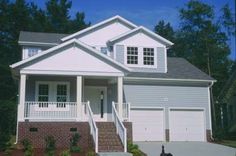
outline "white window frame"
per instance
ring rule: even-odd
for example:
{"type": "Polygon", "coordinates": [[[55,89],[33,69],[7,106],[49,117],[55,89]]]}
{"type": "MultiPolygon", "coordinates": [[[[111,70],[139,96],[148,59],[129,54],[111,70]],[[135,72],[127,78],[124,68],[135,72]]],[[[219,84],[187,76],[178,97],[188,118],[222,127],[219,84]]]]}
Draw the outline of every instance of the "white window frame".
{"type": "Polygon", "coordinates": [[[140,56],[139,51],[140,51],[139,47],[135,46],[126,46],[125,49],[126,58],[125,56],[126,61],[125,59],[126,66],[127,65],[131,67],[134,66],[134,67],[139,65],[140,63],[140,56]],[[137,62],[138,60],[138,64],[128,64],[127,60],[128,62],[127,58],[128,56],[127,52],[128,54],[128,49],[127,51],[128,47],[138,48],[136,49],[138,49],[137,53],[138,52],[137,56],[138,58],[137,62]]]}
{"type": "Polygon", "coordinates": [[[155,67],[156,69],[157,65],[157,55],[156,48],[154,47],[142,47],[142,63],[144,67],[148,67],[149,68],[155,67]],[[154,56],[154,64],[152,65],[145,65],[144,62],[144,53],[143,55],[144,51],[144,48],[148,48],[153,49],[153,54],[154,52],[153,58],[154,56]]]}
{"type": "Polygon", "coordinates": [[[151,47],[147,46],[141,46],[129,45],[125,45],[124,48],[124,64],[129,67],[135,67],[150,68],[157,68],[157,48],[155,47],[149,46],[151,47]],[[127,61],[127,47],[137,47],[138,49],[138,64],[128,64],[127,61]],[[153,48],[154,50],[154,65],[144,65],[143,62],[143,49],[146,48],[153,48]]]}
{"type": "MultiPolygon", "coordinates": [[[[49,89],[48,101],[49,103],[51,102],[57,102],[57,85],[66,85],[67,87],[67,93],[66,102],[69,102],[70,100],[70,82],[60,81],[36,81],[35,84],[35,101],[38,102],[39,102],[38,99],[39,95],[38,91],[40,83],[41,84],[47,84],[49,89]]],[[[57,107],[57,105],[51,105],[49,104],[48,107],[39,107],[39,105],[35,105],[35,109],[37,110],[50,111],[58,110],[57,111],[61,109],[62,110],[69,110],[69,108],[66,104],[65,107],[57,107]]]]}

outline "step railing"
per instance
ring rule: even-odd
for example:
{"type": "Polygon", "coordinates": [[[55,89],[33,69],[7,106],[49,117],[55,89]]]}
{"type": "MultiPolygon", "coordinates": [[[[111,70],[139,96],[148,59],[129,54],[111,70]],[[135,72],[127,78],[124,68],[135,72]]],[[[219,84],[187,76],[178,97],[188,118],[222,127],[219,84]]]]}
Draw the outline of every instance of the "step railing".
{"type": "MultiPolygon", "coordinates": [[[[123,103],[122,108],[123,109],[122,113],[122,117],[123,121],[130,121],[130,103],[123,103]]],[[[115,103],[115,107],[118,111],[119,110],[118,105],[118,103],[115,103]]]]}
{"type": "Polygon", "coordinates": [[[87,104],[87,108],[86,106],[87,112],[86,112],[88,115],[88,120],[90,128],[90,133],[92,136],[94,142],[95,148],[95,152],[98,153],[98,129],[93,117],[93,113],[90,106],[90,102],[88,100],[87,104]]]}
{"type": "Polygon", "coordinates": [[[112,119],[115,125],[117,134],[118,134],[124,147],[124,152],[127,152],[127,131],[125,127],[118,114],[117,110],[115,106],[115,102],[112,102],[112,119]]]}

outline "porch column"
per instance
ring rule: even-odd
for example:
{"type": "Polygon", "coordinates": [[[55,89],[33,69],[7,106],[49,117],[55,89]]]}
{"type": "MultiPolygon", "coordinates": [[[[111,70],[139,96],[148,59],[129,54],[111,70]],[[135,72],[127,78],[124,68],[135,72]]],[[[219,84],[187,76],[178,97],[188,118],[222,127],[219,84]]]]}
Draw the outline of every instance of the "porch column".
{"type": "Polygon", "coordinates": [[[117,80],[117,91],[118,95],[117,96],[118,110],[120,118],[122,119],[122,114],[123,110],[122,112],[123,108],[123,77],[118,77],[117,80]]]}
{"type": "Polygon", "coordinates": [[[82,76],[77,76],[76,91],[77,89],[76,95],[77,109],[77,119],[76,119],[77,121],[82,120],[82,76]]]}
{"type": "Polygon", "coordinates": [[[18,112],[18,121],[24,121],[24,113],[25,101],[25,97],[26,81],[26,76],[25,74],[21,74],[20,77],[20,84],[19,93],[19,97],[18,112]]]}

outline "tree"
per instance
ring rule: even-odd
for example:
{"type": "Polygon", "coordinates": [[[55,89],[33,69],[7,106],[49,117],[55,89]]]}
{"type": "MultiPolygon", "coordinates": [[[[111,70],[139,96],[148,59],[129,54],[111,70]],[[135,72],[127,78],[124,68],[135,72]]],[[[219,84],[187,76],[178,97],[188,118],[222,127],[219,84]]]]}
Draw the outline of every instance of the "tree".
{"type": "Polygon", "coordinates": [[[181,24],[180,29],[178,33],[179,47],[175,49],[176,55],[184,57],[203,71],[217,80],[213,87],[213,92],[211,92],[213,113],[213,118],[214,122],[219,112],[214,110],[215,106],[214,101],[214,96],[217,96],[229,76],[229,70],[231,65],[231,61],[227,58],[230,53],[230,49],[227,43],[228,39],[227,34],[223,32],[221,28],[215,21],[215,16],[213,7],[195,0],[190,0],[184,8],[180,9],[180,14],[181,24]]]}
{"type": "MultiPolygon", "coordinates": [[[[159,21],[157,25],[154,28],[154,32],[159,35],[171,41],[171,42],[175,42],[176,41],[175,37],[175,33],[173,28],[168,21],[168,23],[164,23],[166,22],[164,20],[160,20],[162,21],[159,21]]],[[[175,45],[170,48],[172,49],[168,49],[168,56],[175,56],[175,55],[174,51],[175,52],[174,48],[175,50],[175,45]]]]}
{"type": "Polygon", "coordinates": [[[161,22],[160,20],[156,26],[155,25],[154,32],[163,37],[171,41],[175,40],[174,39],[174,33],[175,33],[172,27],[169,22],[167,23],[166,24],[164,20],[161,20],[161,22]]]}

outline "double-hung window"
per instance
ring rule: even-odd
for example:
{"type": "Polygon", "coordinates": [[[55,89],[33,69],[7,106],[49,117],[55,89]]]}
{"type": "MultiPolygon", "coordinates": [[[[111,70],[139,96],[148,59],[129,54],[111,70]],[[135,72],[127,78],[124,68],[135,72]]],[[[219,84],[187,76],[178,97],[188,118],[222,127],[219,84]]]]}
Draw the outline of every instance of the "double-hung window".
{"type": "Polygon", "coordinates": [[[127,47],[127,64],[135,64],[133,65],[138,64],[138,47],[127,47]]]}
{"type": "Polygon", "coordinates": [[[127,46],[126,48],[125,57],[124,59],[127,66],[134,67],[154,68],[156,68],[157,62],[156,53],[155,48],[151,47],[139,47],[127,46]]]}
{"type": "Polygon", "coordinates": [[[38,87],[38,95],[39,107],[48,107],[48,103],[47,103],[49,100],[49,85],[47,84],[39,84],[38,87]]]}
{"type": "Polygon", "coordinates": [[[154,48],[143,48],[143,65],[154,65],[154,48]]]}

